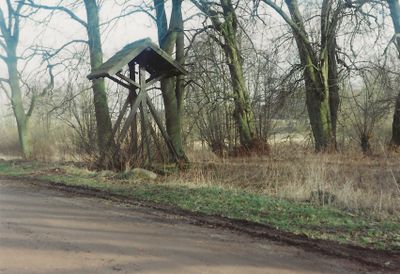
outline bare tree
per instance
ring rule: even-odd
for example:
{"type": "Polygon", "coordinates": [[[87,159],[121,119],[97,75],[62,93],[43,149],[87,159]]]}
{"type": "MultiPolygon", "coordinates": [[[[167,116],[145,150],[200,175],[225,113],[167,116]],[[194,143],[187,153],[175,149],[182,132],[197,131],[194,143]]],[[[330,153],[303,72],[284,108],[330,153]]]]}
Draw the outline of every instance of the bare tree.
{"type": "Polygon", "coordinates": [[[186,101],[186,112],[189,119],[194,122],[191,123],[196,129],[201,140],[206,142],[210,149],[219,156],[224,156],[228,150],[232,150],[236,145],[237,133],[235,129],[235,121],[233,120],[232,113],[234,111],[229,72],[226,66],[224,53],[219,49],[214,40],[209,37],[206,33],[202,33],[199,37],[191,41],[191,47],[188,53],[188,61],[190,68],[192,79],[188,87],[188,93],[186,101]]]}
{"type": "Polygon", "coordinates": [[[358,90],[352,87],[350,82],[350,86],[351,93],[349,106],[351,115],[352,127],[356,132],[361,149],[364,154],[371,154],[371,139],[375,137],[374,132],[375,127],[388,115],[390,107],[392,103],[391,96],[392,92],[391,81],[388,71],[384,68],[374,67],[373,68],[363,69],[357,72],[361,78],[362,82],[362,87],[358,90]]]}
{"type": "MultiPolygon", "coordinates": [[[[91,69],[93,70],[100,66],[103,62],[103,56],[100,32],[99,7],[96,0],[80,0],[77,2],[83,2],[85,7],[87,20],[86,21],[80,17],[70,9],[60,4],[55,6],[44,5],[35,3],[33,0],[30,0],[25,4],[34,8],[62,12],[69,16],[73,20],[82,26],[86,31],[88,39],[87,43],[89,48],[91,69]]],[[[107,153],[107,146],[108,146],[112,131],[112,125],[109,110],[107,96],[104,80],[101,78],[94,81],[92,86],[97,128],[98,142],[98,148],[101,153],[107,153]]],[[[65,46],[68,46],[72,42],[68,42],[65,46]]]]}
{"type": "MultiPolygon", "coordinates": [[[[394,44],[395,43],[398,54],[400,60],[400,6],[398,0],[387,0],[389,5],[390,13],[393,23],[395,32],[393,39],[394,44]]],[[[399,92],[396,99],[392,125],[392,132],[391,145],[396,146],[400,146],[400,92],[399,92]]]]}
{"type": "Polygon", "coordinates": [[[221,0],[216,2],[203,0],[191,0],[207,17],[211,22],[211,26],[205,26],[205,29],[212,29],[214,33],[208,32],[208,34],[221,48],[225,55],[226,63],[229,69],[235,107],[234,116],[237,126],[240,138],[240,142],[243,148],[247,150],[257,150],[256,145],[258,144],[257,140],[254,115],[251,105],[250,94],[245,79],[243,68],[243,57],[240,49],[238,36],[240,29],[240,23],[232,0],[221,0]]]}
{"type": "MultiPolygon", "coordinates": [[[[184,46],[184,22],[182,16],[182,0],[172,0],[172,10],[169,23],[168,24],[166,13],[165,4],[165,0],[153,0],[154,7],[156,12],[156,21],[158,33],[159,46],[167,53],[172,56],[175,48],[175,59],[179,64],[183,65],[185,61],[184,46]]],[[[182,145],[182,119],[185,93],[184,82],[184,76],[178,76],[178,77],[162,80],[161,85],[162,95],[164,100],[166,124],[167,131],[180,160],[187,161],[182,145]]]]}
{"type": "MultiPolygon", "coordinates": [[[[232,91],[230,70],[226,64],[226,56],[224,51],[219,47],[218,43],[205,32],[198,33],[203,29],[197,29],[191,32],[195,38],[191,40],[187,63],[190,68],[192,79],[189,83],[186,105],[188,118],[193,120],[199,135],[217,155],[240,155],[244,152],[238,148],[240,137],[235,119],[232,115],[235,107],[235,96],[232,91]]],[[[286,71],[279,70],[277,53],[281,50],[279,47],[257,50],[245,35],[239,35],[238,40],[242,50],[243,67],[246,72],[245,84],[249,92],[251,108],[254,114],[255,130],[255,137],[260,141],[257,145],[257,154],[268,154],[269,148],[267,141],[273,125],[272,119],[277,117],[280,113],[288,96],[296,90],[292,77],[296,70],[290,70],[288,75],[286,71]]],[[[255,24],[241,25],[248,34],[255,24]]]]}
{"type": "Polygon", "coordinates": [[[348,7],[345,1],[327,0],[323,0],[320,9],[320,38],[319,44],[314,44],[310,38],[310,34],[306,28],[306,23],[305,19],[302,15],[299,4],[297,0],[284,0],[289,13],[288,15],[281,6],[271,0],[261,0],[274,9],[290,27],[296,42],[303,71],[306,90],[306,102],[311,126],[315,142],[315,147],[317,151],[322,151],[332,149],[336,149],[336,132],[339,101],[338,70],[336,36],[342,20],[344,10],[348,7]]]}
{"type": "Polygon", "coordinates": [[[46,95],[48,91],[52,89],[54,85],[54,78],[52,72],[52,66],[48,65],[50,76],[50,83],[41,91],[35,88],[31,88],[30,104],[26,111],[25,109],[23,99],[22,80],[21,72],[19,71],[18,64],[21,57],[18,54],[18,47],[20,39],[21,18],[22,18],[21,12],[24,5],[24,0],[15,5],[12,4],[11,0],[6,1],[7,12],[6,16],[0,6],[0,47],[5,53],[5,55],[0,55],[0,59],[6,63],[8,74],[8,79],[0,79],[0,82],[5,92],[11,103],[15,118],[17,123],[20,145],[24,158],[31,158],[32,150],[30,139],[29,122],[35,107],[36,100],[40,97],[46,95]],[[5,86],[1,83],[6,83],[11,91],[10,95],[5,86]]]}

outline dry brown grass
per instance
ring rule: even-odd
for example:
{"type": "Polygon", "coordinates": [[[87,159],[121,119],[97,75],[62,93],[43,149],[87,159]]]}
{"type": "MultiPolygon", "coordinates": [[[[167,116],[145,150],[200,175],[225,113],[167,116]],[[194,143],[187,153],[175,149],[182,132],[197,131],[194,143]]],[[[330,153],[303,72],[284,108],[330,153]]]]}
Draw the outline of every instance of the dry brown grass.
{"type": "Polygon", "coordinates": [[[8,155],[19,156],[20,154],[20,146],[18,140],[18,133],[16,128],[12,128],[7,125],[4,121],[1,121],[0,128],[0,154],[3,155],[8,155]]]}
{"type": "MultiPolygon", "coordinates": [[[[270,155],[265,157],[254,157],[221,159],[205,149],[186,152],[192,163],[191,168],[186,171],[170,175],[163,178],[165,183],[170,182],[200,186],[204,185],[221,186],[227,188],[239,188],[254,192],[300,201],[309,201],[313,203],[327,203],[333,206],[351,211],[363,211],[380,216],[389,215],[393,216],[400,215],[400,153],[386,151],[383,145],[374,147],[374,155],[366,156],[358,152],[358,148],[335,154],[316,154],[306,146],[302,146],[294,143],[286,144],[272,144],[270,155]],[[332,194],[335,199],[327,201],[312,198],[313,194],[318,192],[332,194]]],[[[34,145],[34,158],[43,161],[73,160],[71,148],[68,144],[67,132],[60,128],[49,134],[36,127],[32,135],[32,141],[34,145]]],[[[11,155],[19,155],[19,147],[16,129],[3,123],[0,128],[0,154],[11,155]]]]}
{"type": "MultiPolygon", "coordinates": [[[[63,126],[59,126],[55,125],[51,130],[48,130],[36,120],[31,121],[30,134],[30,140],[32,147],[32,152],[31,159],[45,162],[60,161],[68,161],[75,160],[73,153],[73,147],[70,140],[71,130],[63,126]]],[[[22,157],[17,128],[14,121],[10,120],[4,121],[0,121],[0,157],[10,159],[22,157]]]]}
{"type": "Polygon", "coordinates": [[[232,188],[240,188],[259,193],[263,193],[277,197],[292,199],[298,201],[306,201],[314,203],[327,203],[332,206],[351,211],[364,211],[378,216],[399,215],[400,211],[400,154],[383,151],[368,157],[356,151],[350,151],[345,153],[329,154],[316,154],[305,148],[297,145],[274,145],[270,156],[261,158],[259,157],[235,159],[219,159],[209,152],[204,151],[190,152],[189,156],[194,163],[188,171],[169,176],[164,180],[168,181],[173,180],[188,184],[205,185],[217,185],[232,188]],[[315,199],[315,193],[330,195],[333,199],[315,199]]]}

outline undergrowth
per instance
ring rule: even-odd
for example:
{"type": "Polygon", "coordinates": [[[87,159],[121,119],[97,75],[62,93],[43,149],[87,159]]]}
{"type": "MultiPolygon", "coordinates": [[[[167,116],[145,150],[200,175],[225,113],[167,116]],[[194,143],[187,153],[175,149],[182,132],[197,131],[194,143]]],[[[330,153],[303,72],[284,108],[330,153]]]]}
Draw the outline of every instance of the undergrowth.
{"type": "Polygon", "coordinates": [[[121,194],[136,200],[149,201],[192,211],[267,224],[279,229],[297,234],[304,234],[311,238],[324,239],[381,249],[400,249],[400,224],[398,215],[378,216],[361,211],[353,212],[328,205],[318,205],[307,201],[302,202],[294,199],[285,199],[237,186],[220,184],[196,184],[192,182],[183,182],[181,173],[181,180],[172,180],[172,176],[166,176],[150,181],[143,178],[134,178],[116,179],[121,178],[118,174],[108,171],[96,172],[65,165],[49,164],[34,162],[20,162],[2,161],[0,165],[0,175],[17,178],[26,177],[77,186],[86,186],[117,194],[121,194]]]}

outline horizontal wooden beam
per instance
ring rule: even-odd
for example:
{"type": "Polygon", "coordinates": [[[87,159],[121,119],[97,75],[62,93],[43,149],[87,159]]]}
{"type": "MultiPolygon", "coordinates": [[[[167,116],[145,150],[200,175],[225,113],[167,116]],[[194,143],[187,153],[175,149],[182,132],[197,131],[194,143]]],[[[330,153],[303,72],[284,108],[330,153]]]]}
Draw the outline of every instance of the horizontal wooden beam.
{"type": "Polygon", "coordinates": [[[129,85],[123,82],[117,78],[116,78],[112,76],[108,76],[106,77],[113,81],[122,86],[128,89],[129,89],[133,88],[129,85]]]}
{"type": "Polygon", "coordinates": [[[143,87],[142,87],[137,83],[128,77],[127,77],[120,72],[119,71],[116,75],[120,76],[119,77],[127,82],[133,86],[137,88],[145,88],[143,87]]]}

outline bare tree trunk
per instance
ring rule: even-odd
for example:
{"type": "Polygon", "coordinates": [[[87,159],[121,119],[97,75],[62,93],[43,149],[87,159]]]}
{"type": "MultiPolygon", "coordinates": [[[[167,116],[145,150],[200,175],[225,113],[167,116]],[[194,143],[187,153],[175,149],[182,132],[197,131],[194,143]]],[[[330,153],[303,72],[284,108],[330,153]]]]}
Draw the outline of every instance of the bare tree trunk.
{"type": "Polygon", "coordinates": [[[337,150],[337,127],[338,113],[340,101],[339,88],[338,80],[339,76],[337,65],[336,54],[336,40],[334,37],[332,43],[329,47],[328,52],[329,50],[328,56],[329,68],[328,72],[329,78],[328,76],[329,96],[329,103],[331,127],[332,130],[331,135],[331,141],[332,149],[337,150]]]}
{"type": "Polygon", "coordinates": [[[219,35],[223,37],[223,41],[221,41],[216,37],[212,37],[221,47],[225,55],[226,61],[228,65],[233,92],[233,96],[235,105],[234,117],[239,134],[241,146],[247,150],[256,149],[256,130],[254,114],[251,108],[249,93],[244,76],[243,67],[237,36],[239,23],[237,17],[236,12],[231,0],[221,0],[219,1],[222,8],[222,12],[213,9],[212,5],[207,1],[202,0],[200,1],[192,1],[199,9],[207,15],[213,24],[213,28],[219,35]]]}
{"type": "MultiPolygon", "coordinates": [[[[67,14],[70,18],[78,23],[86,29],[88,38],[88,44],[89,48],[91,69],[93,70],[99,67],[103,61],[103,56],[100,32],[99,15],[99,8],[96,0],[85,0],[83,1],[86,11],[87,21],[83,20],[69,8],[60,5],[52,6],[37,4],[33,1],[20,1],[21,5],[25,5],[40,9],[51,10],[57,10],[67,14]]],[[[98,149],[101,155],[107,156],[107,160],[104,164],[108,166],[110,158],[108,154],[111,150],[109,148],[109,143],[112,133],[112,125],[107,101],[107,97],[104,79],[97,79],[93,81],[93,93],[96,121],[97,137],[98,149]]],[[[110,145],[114,146],[113,141],[110,145]]]]}
{"type": "Polygon", "coordinates": [[[370,137],[369,135],[365,133],[361,133],[360,139],[360,143],[363,154],[367,155],[371,154],[370,137]]]}
{"type": "Polygon", "coordinates": [[[336,51],[336,29],[339,22],[340,7],[333,8],[333,4],[331,0],[324,0],[322,4],[321,13],[321,46],[319,55],[310,43],[308,34],[305,28],[302,16],[299,9],[297,0],[285,0],[290,13],[290,18],[277,6],[272,1],[264,0],[264,2],[271,6],[281,14],[287,23],[291,26],[297,45],[302,66],[304,67],[304,75],[306,94],[306,103],[311,126],[314,138],[316,151],[336,150],[336,130],[337,116],[339,101],[339,88],[337,82],[338,75],[337,68],[337,63],[335,55],[336,51]]]}
{"type": "Polygon", "coordinates": [[[17,124],[20,146],[24,158],[30,158],[32,155],[32,147],[30,142],[29,121],[31,115],[34,107],[35,98],[35,94],[32,94],[32,100],[28,112],[25,112],[22,97],[20,82],[21,82],[20,75],[18,71],[17,47],[19,42],[19,37],[20,27],[19,22],[20,15],[19,13],[22,7],[23,3],[19,3],[15,9],[12,7],[10,2],[7,2],[8,8],[8,20],[9,24],[7,27],[3,12],[0,8],[0,33],[5,42],[1,44],[6,53],[5,59],[8,71],[8,78],[7,83],[11,90],[11,94],[10,99],[12,107],[17,124]]]}
{"type": "MultiPolygon", "coordinates": [[[[254,114],[251,108],[249,94],[244,77],[240,53],[237,45],[236,34],[231,25],[227,24],[224,31],[225,33],[225,45],[224,50],[228,63],[234,95],[235,109],[234,116],[239,132],[240,142],[243,147],[247,149],[254,149],[256,134],[254,114]]],[[[228,13],[233,11],[227,11],[227,16],[233,16],[228,13]]]]}
{"type": "MultiPolygon", "coordinates": [[[[177,122],[176,120],[177,127],[175,130],[170,132],[170,137],[172,133],[173,134],[177,135],[172,137],[173,145],[177,148],[178,156],[183,160],[187,160],[185,153],[184,155],[182,140],[182,120],[184,105],[185,88],[184,83],[184,75],[179,75],[181,76],[177,76],[175,90],[176,101],[177,122]]],[[[176,40],[176,60],[179,64],[183,66],[185,62],[185,56],[184,29],[184,25],[182,13],[182,0],[174,0],[173,2],[174,16],[176,16],[176,29],[177,33],[176,40]]]]}
{"type": "MultiPolygon", "coordinates": [[[[394,27],[395,31],[395,44],[398,51],[399,57],[400,59],[400,6],[398,0],[387,0],[389,6],[390,12],[394,27]]],[[[399,92],[396,99],[395,108],[393,116],[392,129],[391,146],[400,146],[400,92],[399,92]]]]}
{"type": "MultiPolygon", "coordinates": [[[[305,80],[306,90],[306,104],[315,143],[315,148],[318,152],[326,150],[329,146],[332,135],[332,129],[330,120],[329,103],[327,96],[323,95],[322,91],[324,90],[319,83],[314,82],[316,81],[305,80]]],[[[305,75],[305,78],[310,78],[310,75],[305,75]]]]}
{"type": "MultiPolygon", "coordinates": [[[[110,140],[112,132],[112,125],[110,116],[104,79],[100,78],[93,81],[93,94],[97,126],[98,146],[100,153],[107,153],[108,149],[107,145],[110,140]]],[[[90,62],[92,70],[98,68],[103,62],[103,56],[99,23],[99,9],[95,0],[84,0],[87,17],[87,33],[89,42],[90,62]]]]}
{"type": "MultiPolygon", "coordinates": [[[[166,126],[167,132],[177,153],[180,160],[187,161],[182,145],[182,123],[181,119],[183,111],[183,101],[184,95],[183,76],[161,80],[161,87],[165,110],[166,126]]],[[[172,12],[170,22],[168,26],[164,4],[164,0],[154,0],[154,4],[156,11],[158,33],[159,43],[160,47],[170,55],[172,55],[174,48],[176,49],[176,61],[182,65],[184,62],[184,46],[183,21],[181,8],[182,0],[173,0],[172,12]]]]}
{"type": "Polygon", "coordinates": [[[395,108],[394,110],[392,126],[392,135],[391,140],[390,142],[392,146],[400,146],[400,92],[399,92],[396,98],[395,108]]]}
{"type": "Polygon", "coordinates": [[[32,153],[32,147],[30,142],[29,121],[30,116],[26,115],[25,110],[24,112],[22,97],[21,93],[20,84],[19,74],[17,70],[17,60],[16,56],[9,56],[9,60],[7,65],[8,69],[9,77],[11,92],[11,103],[16,120],[18,129],[19,141],[24,158],[30,158],[32,153]]]}
{"type": "Polygon", "coordinates": [[[228,65],[233,89],[235,108],[234,116],[238,129],[240,140],[240,144],[245,148],[249,150],[256,149],[256,135],[255,120],[253,111],[251,108],[249,93],[244,76],[242,60],[239,48],[237,35],[239,22],[238,21],[235,10],[232,4],[231,0],[221,0],[220,2],[223,10],[224,22],[221,26],[220,32],[224,38],[223,50],[224,50],[228,65]]]}

